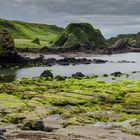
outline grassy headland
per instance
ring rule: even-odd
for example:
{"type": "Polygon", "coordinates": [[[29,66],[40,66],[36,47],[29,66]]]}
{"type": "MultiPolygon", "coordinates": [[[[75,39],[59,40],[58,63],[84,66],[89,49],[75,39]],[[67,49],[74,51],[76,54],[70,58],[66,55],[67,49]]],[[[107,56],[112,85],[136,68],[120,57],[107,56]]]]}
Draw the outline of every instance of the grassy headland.
{"type": "Polygon", "coordinates": [[[56,40],[61,34],[63,30],[63,28],[58,27],[54,25],[40,24],[31,23],[23,22],[19,21],[9,20],[0,19],[0,28],[8,29],[11,33],[15,40],[16,47],[19,48],[40,48],[46,46],[44,45],[48,45],[48,46],[56,40]],[[32,43],[32,40],[36,39],[34,38],[39,38],[41,43],[41,45],[39,45],[32,43]]]}

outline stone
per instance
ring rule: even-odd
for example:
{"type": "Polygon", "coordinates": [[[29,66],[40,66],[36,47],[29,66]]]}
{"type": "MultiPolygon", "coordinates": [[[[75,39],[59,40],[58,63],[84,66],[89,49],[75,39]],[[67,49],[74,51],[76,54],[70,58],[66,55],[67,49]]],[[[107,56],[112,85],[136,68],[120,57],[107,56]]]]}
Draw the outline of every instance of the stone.
{"type": "Polygon", "coordinates": [[[37,121],[36,121],[33,126],[33,130],[42,131],[44,131],[45,125],[44,127],[44,122],[41,120],[37,121]]]}
{"type": "Polygon", "coordinates": [[[6,56],[7,54],[8,53],[12,51],[14,51],[15,46],[13,37],[11,35],[9,31],[5,29],[1,29],[0,32],[0,56],[6,56]]]}
{"type": "Polygon", "coordinates": [[[34,125],[30,122],[26,122],[21,128],[21,130],[32,130],[33,126],[34,125]]]}
{"type": "Polygon", "coordinates": [[[49,70],[45,70],[40,76],[42,77],[49,78],[53,78],[53,73],[49,70]]]}
{"type": "Polygon", "coordinates": [[[85,75],[80,72],[76,72],[78,73],[72,74],[72,77],[77,78],[84,77],[85,75]]]}

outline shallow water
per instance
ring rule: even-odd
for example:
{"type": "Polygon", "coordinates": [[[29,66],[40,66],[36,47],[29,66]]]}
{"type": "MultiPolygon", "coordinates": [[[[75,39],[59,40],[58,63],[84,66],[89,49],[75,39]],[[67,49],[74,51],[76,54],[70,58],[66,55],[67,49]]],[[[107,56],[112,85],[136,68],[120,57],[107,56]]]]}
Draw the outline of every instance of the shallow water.
{"type": "MultiPolygon", "coordinates": [[[[101,59],[111,61],[116,61],[114,62],[113,63],[109,62],[104,64],[92,64],[84,65],[84,64],[73,66],[74,65],[64,66],[57,65],[50,67],[40,67],[22,68],[15,71],[10,69],[0,69],[0,74],[11,75],[12,75],[16,78],[14,79],[19,79],[23,77],[28,77],[30,78],[38,76],[45,70],[49,69],[50,71],[51,69],[55,76],[56,75],[70,76],[74,73],[79,72],[81,72],[86,75],[100,75],[100,76],[99,79],[103,79],[108,81],[112,80],[112,77],[110,76],[106,78],[105,78],[102,76],[101,75],[106,74],[110,74],[114,72],[119,71],[123,73],[127,73],[131,75],[128,77],[123,76],[123,77],[120,78],[127,79],[133,79],[140,80],[140,72],[134,73],[131,72],[136,71],[140,71],[140,53],[127,53],[123,54],[106,55],[102,55],[84,56],[84,59],[85,58],[90,59],[101,59]],[[117,61],[123,61],[122,60],[130,61],[134,61],[137,63],[118,63],[117,61]]],[[[45,55],[45,58],[53,58],[60,59],[64,57],[57,55],[56,55],[45,55]]],[[[83,58],[83,57],[77,57],[75,58],[83,58]]]]}

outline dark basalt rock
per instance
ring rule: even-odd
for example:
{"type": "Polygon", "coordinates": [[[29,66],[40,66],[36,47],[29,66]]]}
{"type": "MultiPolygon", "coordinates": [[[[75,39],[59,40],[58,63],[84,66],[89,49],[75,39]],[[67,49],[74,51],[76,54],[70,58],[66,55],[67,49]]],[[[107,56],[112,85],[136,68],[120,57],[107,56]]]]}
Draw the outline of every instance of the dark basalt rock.
{"type": "Polygon", "coordinates": [[[72,77],[76,78],[80,78],[86,76],[80,72],[76,72],[78,73],[72,74],[72,77]]]}
{"type": "Polygon", "coordinates": [[[65,80],[65,77],[58,75],[55,77],[56,80],[61,81],[65,80]]]}
{"type": "Polygon", "coordinates": [[[44,131],[45,125],[44,127],[44,123],[41,119],[40,121],[35,122],[33,126],[33,130],[42,131],[44,131]]]}
{"type": "Polygon", "coordinates": [[[93,59],[93,63],[98,63],[96,64],[100,63],[104,63],[109,62],[107,60],[95,59],[93,59]]]}
{"type": "Polygon", "coordinates": [[[39,76],[47,78],[53,78],[53,73],[51,71],[47,70],[46,70],[39,76]]]}
{"type": "Polygon", "coordinates": [[[12,51],[14,51],[15,46],[14,41],[14,40],[8,30],[4,29],[1,29],[0,32],[0,57],[6,56],[7,54],[8,53],[12,51]]]}
{"type": "Polygon", "coordinates": [[[33,124],[30,122],[26,122],[21,128],[21,130],[32,130],[33,128],[33,124]]]}
{"type": "Polygon", "coordinates": [[[6,131],[0,130],[0,140],[6,140],[6,139],[4,135],[4,132],[6,131]]]}
{"type": "Polygon", "coordinates": [[[115,72],[111,74],[111,75],[115,77],[119,77],[123,75],[123,73],[119,72],[115,72]]]}

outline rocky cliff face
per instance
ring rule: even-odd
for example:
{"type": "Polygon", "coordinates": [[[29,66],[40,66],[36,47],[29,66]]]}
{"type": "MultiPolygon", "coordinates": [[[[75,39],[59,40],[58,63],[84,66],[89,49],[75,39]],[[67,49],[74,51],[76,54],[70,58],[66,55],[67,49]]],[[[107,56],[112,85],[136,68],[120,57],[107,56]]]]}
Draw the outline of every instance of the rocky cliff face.
{"type": "Polygon", "coordinates": [[[140,31],[138,34],[137,32],[136,39],[136,46],[139,46],[140,48],[140,31]]]}
{"type": "Polygon", "coordinates": [[[71,48],[79,45],[82,46],[90,46],[91,48],[95,48],[99,46],[105,46],[106,42],[105,39],[101,33],[98,29],[94,29],[92,25],[88,23],[71,23],[73,24],[69,24],[66,28],[61,36],[54,44],[55,47],[66,48],[71,48]]]}
{"type": "Polygon", "coordinates": [[[8,31],[9,30],[1,29],[0,32],[0,58],[2,55],[2,57],[7,55],[8,53],[13,51],[15,46],[14,44],[14,40],[11,35],[8,31]]]}

